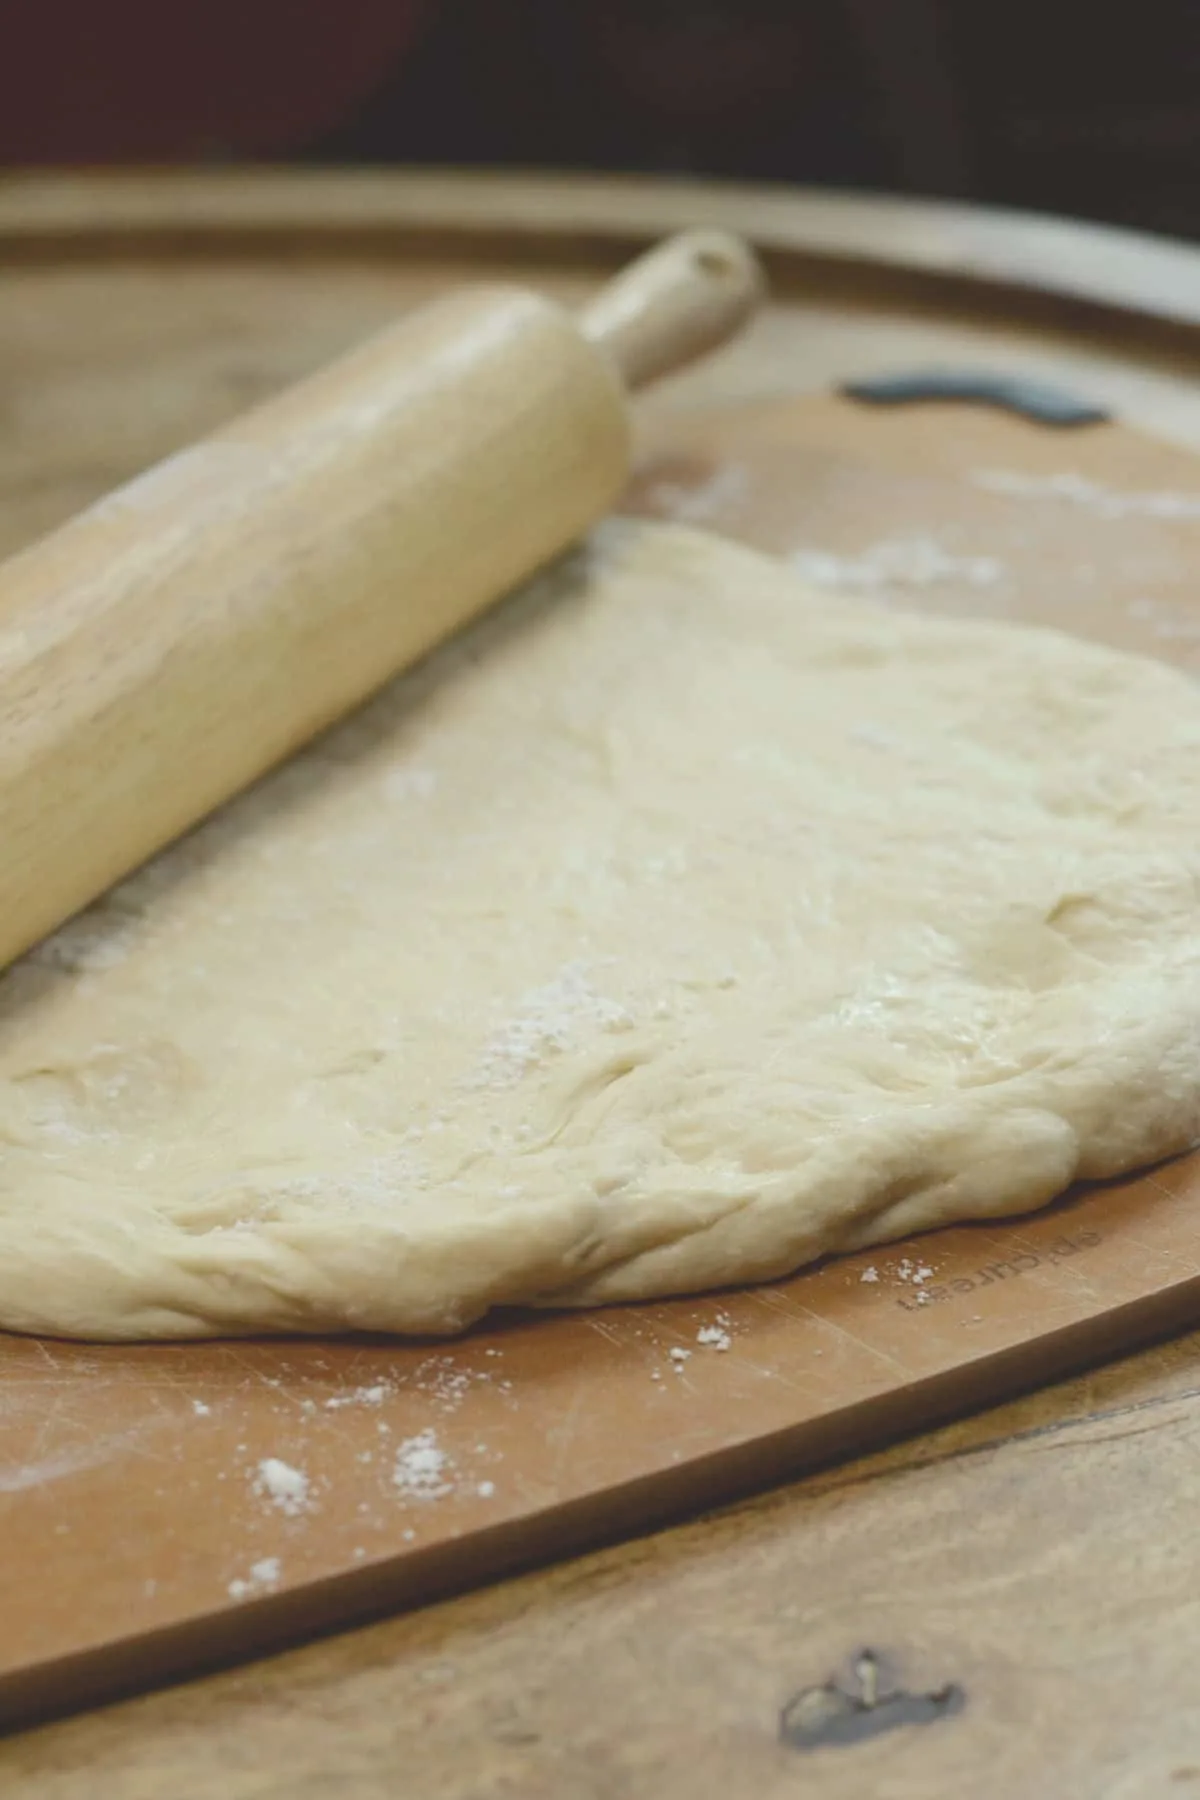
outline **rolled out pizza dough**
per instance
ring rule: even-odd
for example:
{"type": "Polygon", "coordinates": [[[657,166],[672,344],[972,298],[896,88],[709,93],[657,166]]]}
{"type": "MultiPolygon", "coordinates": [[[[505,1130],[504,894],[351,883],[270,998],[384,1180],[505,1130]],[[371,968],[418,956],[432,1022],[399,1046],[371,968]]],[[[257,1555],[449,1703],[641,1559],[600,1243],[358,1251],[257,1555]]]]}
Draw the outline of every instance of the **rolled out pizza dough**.
{"type": "Polygon", "coordinates": [[[817,1257],[963,1218],[1016,1213],[1045,1203],[1077,1177],[1108,1177],[1186,1147],[1200,1134],[1200,692],[1179,672],[1047,632],[921,618],[811,592],[776,561],[689,530],[618,524],[65,929],[0,981],[0,1325],[20,1330],[109,1338],[353,1329],[453,1333],[501,1303],[584,1305],[778,1276],[817,1257]]]}

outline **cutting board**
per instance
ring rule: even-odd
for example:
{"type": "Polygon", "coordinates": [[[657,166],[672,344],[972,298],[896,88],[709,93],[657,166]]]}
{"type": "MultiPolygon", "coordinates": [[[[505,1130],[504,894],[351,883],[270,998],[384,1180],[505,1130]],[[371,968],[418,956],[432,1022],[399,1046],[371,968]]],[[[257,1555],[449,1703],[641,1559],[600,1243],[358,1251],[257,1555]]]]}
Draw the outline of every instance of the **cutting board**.
{"type": "MultiPolygon", "coordinates": [[[[1200,1164],[1185,1159],[1013,1223],[956,1229],[823,1266],[761,1288],[569,1317],[511,1315],[450,1345],[375,1340],[107,1347],[0,1338],[0,1717],[13,1723],[278,1645],[717,1502],[1193,1322],[1200,1304],[1200,1164]]],[[[1117,422],[1066,433],[966,404],[878,410],[836,396],[839,381],[874,370],[838,364],[838,307],[865,306],[859,275],[848,291],[803,256],[776,271],[779,297],[748,345],[669,387],[645,411],[629,511],[686,519],[790,557],[837,604],[847,591],[953,613],[1040,621],[1200,669],[1200,459],[1117,422]],[[805,336],[825,323],[820,356],[805,336]]],[[[202,220],[191,234],[138,214],[107,220],[57,194],[0,211],[0,240],[21,251],[0,288],[0,371],[15,428],[0,456],[0,542],[11,548],[107,486],[452,278],[514,270],[562,295],[580,294],[627,246],[562,222],[542,249],[471,226],[430,251],[421,222],[351,242],[315,231],[278,259],[280,222],[202,220]]],[[[1086,398],[1136,402],[1161,377],[1084,351],[1049,313],[1037,330],[980,324],[965,303],[880,281],[876,365],[969,359],[1058,376],[1086,398]]]]}

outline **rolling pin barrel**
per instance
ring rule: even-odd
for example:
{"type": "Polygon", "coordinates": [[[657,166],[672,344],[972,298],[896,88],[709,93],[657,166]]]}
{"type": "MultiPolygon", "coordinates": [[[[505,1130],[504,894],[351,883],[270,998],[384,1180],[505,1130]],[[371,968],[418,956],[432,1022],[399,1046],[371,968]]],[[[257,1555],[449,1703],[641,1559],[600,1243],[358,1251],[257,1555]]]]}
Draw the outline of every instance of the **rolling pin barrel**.
{"type": "Polygon", "coordinates": [[[568,546],[610,507],[628,475],[629,431],[624,389],[666,372],[732,334],[756,304],[761,281],[750,253],[722,233],[690,233],[650,253],[607,288],[579,319],[522,288],[468,289],[411,316],[334,365],[142,475],[0,568],[0,968],[568,546]]]}

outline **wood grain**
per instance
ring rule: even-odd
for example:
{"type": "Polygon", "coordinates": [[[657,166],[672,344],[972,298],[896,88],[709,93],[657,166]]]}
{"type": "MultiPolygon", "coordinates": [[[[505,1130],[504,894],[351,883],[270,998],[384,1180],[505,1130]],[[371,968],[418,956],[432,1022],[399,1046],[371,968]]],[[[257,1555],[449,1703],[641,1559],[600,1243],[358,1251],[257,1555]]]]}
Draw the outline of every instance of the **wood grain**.
{"type": "MultiPolygon", "coordinates": [[[[101,1791],[123,1800],[340,1794],[368,1800],[410,1792],[434,1800],[515,1792],[558,1799],[738,1800],[796,1793],[906,1800],[941,1792],[1139,1800],[1197,1791],[1200,1755],[1187,1644],[1196,1628],[1197,1339],[1190,1339],[711,1519],[233,1673],[12,1740],[0,1748],[0,1786],[6,1794],[65,1800],[101,1791]],[[863,1644],[880,1650],[914,1692],[957,1680],[967,1700],[957,1717],[805,1756],[778,1743],[778,1711],[796,1691],[840,1675],[863,1644]]],[[[126,216],[101,262],[61,254],[44,213],[0,286],[0,392],[12,427],[0,452],[0,530],[14,546],[107,486],[318,362],[459,272],[508,273],[530,203],[517,183],[506,223],[504,184],[458,182],[436,229],[437,256],[414,261],[419,232],[404,220],[407,183],[320,177],[328,209],[348,222],[337,259],[322,249],[306,184],[269,180],[286,223],[223,229],[212,187],[207,224],[185,256],[128,219],[128,183],[110,204],[126,216]],[[476,226],[455,228],[454,205],[474,208],[476,226]],[[279,323],[283,247],[289,303],[279,323]]],[[[972,277],[952,293],[913,266],[945,255],[909,247],[915,216],[900,208],[881,235],[882,268],[871,270],[865,233],[848,259],[816,222],[814,250],[785,259],[777,303],[743,345],[656,395],[643,426],[651,479],[702,492],[697,466],[679,468],[684,444],[737,429],[736,409],[778,402],[853,374],[935,360],[995,363],[1065,379],[1165,439],[1200,446],[1200,386],[1194,342],[1137,315],[1106,322],[1096,305],[1126,309],[1141,277],[1155,286],[1156,264],[1079,226],[1062,229],[1090,252],[1054,276],[1059,298],[1016,307],[972,277]],[[1061,302],[1083,275],[1092,290],[1085,305],[1061,302]],[[910,260],[886,264],[898,239],[910,260]]],[[[542,214],[520,261],[549,292],[577,298],[616,260],[624,188],[614,183],[609,226],[586,217],[586,187],[567,227],[542,214]]],[[[1168,313],[1179,319],[1200,288],[1200,257],[1169,246],[1168,313]]],[[[966,214],[1000,258],[1029,258],[1027,231],[966,214]]],[[[764,195],[765,219],[803,243],[807,203],[764,195]]],[[[828,233],[853,235],[864,219],[858,204],[822,198],[828,233]]],[[[139,191],[162,223],[173,202],[168,183],[139,191]]],[[[705,190],[688,190],[671,224],[705,211],[705,190]]],[[[648,187],[651,204],[668,209],[673,190],[648,187]]],[[[249,183],[244,206],[270,211],[249,183]]],[[[195,203],[185,182],[175,217],[195,203]]]]}
{"type": "Polygon", "coordinates": [[[1194,1528],[1200,1436],[1200,1340],[1193,1338],[693,1524],[248,1668],[0,1744],[0,1782],[7,1800],[162,1800],[318,1800],[392,1800],[398,1792],[425,1800],[790,1800],[796,1793],[832,1800],[917,1800],[968,1793],[982,1800],[1182,1800],[1200,1786],[1200,1735],[1188,1649],[1200,1627],[1200,1548],[1194,1528]],[[864,1645],[882,1654],[902,1684],[918,1691],[955,1680],[967,1696],[959,1716],[855,1745],[800,1754],[779,1742],[779,1713],[795,1692],[841,1673],[864,1645]]]}

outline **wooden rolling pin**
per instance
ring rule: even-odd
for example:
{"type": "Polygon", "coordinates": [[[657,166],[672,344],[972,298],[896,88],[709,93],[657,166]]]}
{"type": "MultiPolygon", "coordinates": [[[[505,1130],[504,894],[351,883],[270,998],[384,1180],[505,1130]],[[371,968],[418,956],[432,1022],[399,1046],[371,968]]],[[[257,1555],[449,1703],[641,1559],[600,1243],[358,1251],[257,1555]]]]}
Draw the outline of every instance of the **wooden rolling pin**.
{"type": "Polygon", "coordinates": [[[145,473],[0,568],[0,968],[565,548],[609,509],[628,476],[630,436],[625,393],[728,338],[753,310],[762,289],[758,265],[737,238],[699,231],[672,240],[630,267],[578,317],[522,288],[469,289],[420,311],[332,366],[145,473]]]}

